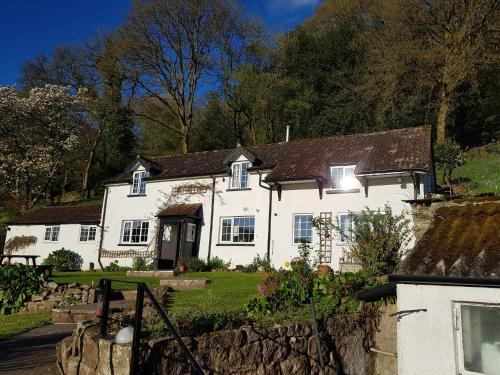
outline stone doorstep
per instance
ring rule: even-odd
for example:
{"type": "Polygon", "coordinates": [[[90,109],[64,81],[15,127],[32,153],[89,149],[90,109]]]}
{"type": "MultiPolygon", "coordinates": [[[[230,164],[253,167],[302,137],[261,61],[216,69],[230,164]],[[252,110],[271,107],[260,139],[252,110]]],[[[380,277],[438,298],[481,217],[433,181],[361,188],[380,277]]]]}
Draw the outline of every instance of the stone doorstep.
{"type": "Polygon", "coordinates": [[[160,280],[160,286],[166,286],[171,288],[175,290],[198,289],[202,288],[206,286],[209,280],[208,278],[198,278],[178,277],[173,278],[160,280]]]}
{"type": "Polygon", "coordinates": [[[174,277],[174,271],[172,270],[158,270],[154,271],[127,271],[126,276],[129,277],[153,277],[161,279],[166,279],[174,277]]]}
{"type": "MultiPolygon", "coordinates": [[[[76,323],[96,319],[96,311],[99,304],[97,302],[92,304],[86,304],[71,306],[67,308],[58,308],[52,309],[52,323],[76,323]]],[[[121,300],[119,301],[110,301],[110,313],[124,311],[127,307],[131,306],[130,301],[121,300]]]]}

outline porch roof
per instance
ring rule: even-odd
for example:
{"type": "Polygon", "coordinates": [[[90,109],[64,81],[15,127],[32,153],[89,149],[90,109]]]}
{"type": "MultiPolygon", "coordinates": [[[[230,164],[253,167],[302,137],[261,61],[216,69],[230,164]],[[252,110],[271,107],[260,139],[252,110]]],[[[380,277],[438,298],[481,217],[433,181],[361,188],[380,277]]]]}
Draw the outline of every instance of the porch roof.
{"type": "Polygon", "coordinates": [[[197,203],[195,204],[177,204],[169,206],[161,210],[160,211],[157,216],[159,217],[176,216],[183,216],[198,217],[199,210],[202,208],[202,204],[197,203]]]}

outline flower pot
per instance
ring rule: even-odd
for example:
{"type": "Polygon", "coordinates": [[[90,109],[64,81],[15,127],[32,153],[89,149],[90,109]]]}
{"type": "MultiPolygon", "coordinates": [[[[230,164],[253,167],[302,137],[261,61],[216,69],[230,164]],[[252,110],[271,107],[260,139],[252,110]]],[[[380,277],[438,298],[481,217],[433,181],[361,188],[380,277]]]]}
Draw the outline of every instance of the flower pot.
{"type": "Polygon", "coordinates": [[[186,265],[181,263],[178,267],[179,273],[185,273],[186,269],[186,265]]]}
{"type": "Polygon", "coordinates": [[[320,276],[324,276],[330,273],[331,273],[332,270],[330,266],[328,265],[320,265],[318,268],[318,275],[320,276]]]}

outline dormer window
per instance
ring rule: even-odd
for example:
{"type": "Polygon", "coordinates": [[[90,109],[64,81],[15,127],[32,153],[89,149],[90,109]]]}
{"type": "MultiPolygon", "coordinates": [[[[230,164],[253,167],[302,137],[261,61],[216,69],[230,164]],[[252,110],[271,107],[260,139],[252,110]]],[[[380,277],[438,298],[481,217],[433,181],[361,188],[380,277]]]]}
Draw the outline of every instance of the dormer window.
{"type": "Polygon", "coordinates": [[[348,166],[336,166],[330,168],[332,185],[332,189],[338,191],[350,191],[359,189],[359,181],[355,175],[355,165],[350,165],[348,166]]]}
{"type": "Polygon", "coordinates": [[[147,171],[141,170],[143,171],[137,171],[133,173],[132,187],[131,194],[134,195],[144,195],[146,192],[146,185],[147,171]]]}
{"type": "Polygon", "coordinates": [[[244,189],[248,188],[248,172],[249,162],[234,162],[231,167],[231,189],[244,189]]]}

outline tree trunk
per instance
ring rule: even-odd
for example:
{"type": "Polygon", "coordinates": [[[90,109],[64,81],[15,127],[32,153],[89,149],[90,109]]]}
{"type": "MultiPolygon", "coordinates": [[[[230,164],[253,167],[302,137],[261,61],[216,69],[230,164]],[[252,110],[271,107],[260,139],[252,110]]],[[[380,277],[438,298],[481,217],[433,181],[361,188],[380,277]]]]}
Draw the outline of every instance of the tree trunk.
{"type": "Polygon", "coordinates": [[[103,132],[102,128],[99,128],[97,136],[93,144],[83,173],[82,180],[82,192],[81,197],[84,199],[90,199],[90,175],[96,152],[98,146],[103,132]]]}
{"type": "Polygon", "coordinates": [[[442,143],[446,137],[446,124],[448,115],[450,110],[450,106],[447,98],[444,92],[441,96],[441,100],[438,114],[437,125],[436,139],[438,143],[442,143]]]}

